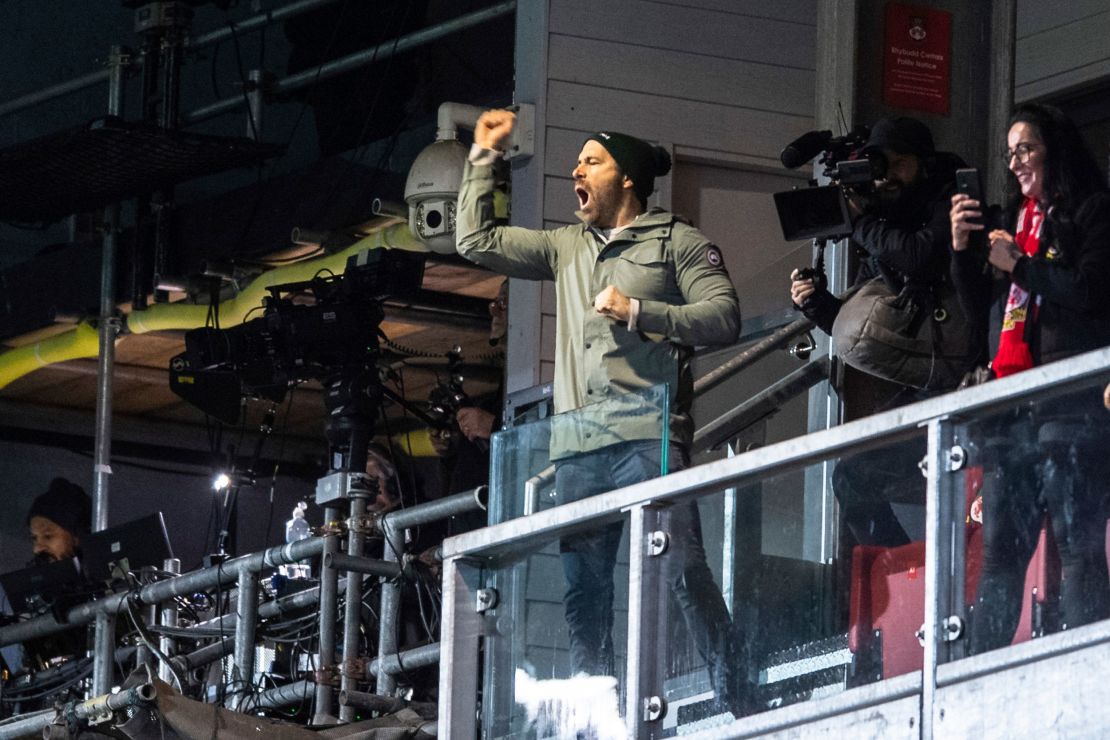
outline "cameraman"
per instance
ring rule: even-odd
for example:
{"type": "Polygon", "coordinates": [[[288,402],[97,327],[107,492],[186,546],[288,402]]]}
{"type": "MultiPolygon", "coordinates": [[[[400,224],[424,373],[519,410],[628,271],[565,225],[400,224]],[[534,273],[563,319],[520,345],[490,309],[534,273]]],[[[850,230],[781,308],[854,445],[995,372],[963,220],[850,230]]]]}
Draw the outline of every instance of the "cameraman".
{"type": "MultiPolygon", "coordinates": [[[[861,154],[884,159],[886,172],[869,193],[846,189],[853,227],[852,240],[862,251],[857,284],[880,275],[893,293],[898,295],[905,286],[927,288],[944,280],[948,272],[950,233],[949,217],[950,199],[955,190],[955,170],[965,164],[955,155],[936,151],[931,132],[923,122],[909,117],[882,118],[874,126],[861,154]]],[[[923,445],[911,443],[844,458],[834,472],[834,488],[845,524],[859,544],[890,546],[906,544],[911,541],[892,511],[891,502],[921,503],[925,498],[916,464],[924,454],[923,445]]],[[[797,269],[791,275],[791,297],[796,308],[828,334],[844,302],[811,279],[800,279],[797,269]]],[[[891,399],[865,411],[872,413],[920,399],[925,392],[902,386],[891,399]]]]}

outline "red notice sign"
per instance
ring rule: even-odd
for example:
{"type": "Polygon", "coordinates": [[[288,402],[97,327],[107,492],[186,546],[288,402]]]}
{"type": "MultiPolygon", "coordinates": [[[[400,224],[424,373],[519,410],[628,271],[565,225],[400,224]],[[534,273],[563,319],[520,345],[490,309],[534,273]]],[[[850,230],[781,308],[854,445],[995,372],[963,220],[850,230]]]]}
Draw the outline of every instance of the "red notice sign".
{"type": "Polygon", "coordinates": [[[951,13],[931,8],[892,2],[886,6],[883,93],[883,101],[887,106],[907,108],[946,116],[950,110],[951,59],[951,13]]]}

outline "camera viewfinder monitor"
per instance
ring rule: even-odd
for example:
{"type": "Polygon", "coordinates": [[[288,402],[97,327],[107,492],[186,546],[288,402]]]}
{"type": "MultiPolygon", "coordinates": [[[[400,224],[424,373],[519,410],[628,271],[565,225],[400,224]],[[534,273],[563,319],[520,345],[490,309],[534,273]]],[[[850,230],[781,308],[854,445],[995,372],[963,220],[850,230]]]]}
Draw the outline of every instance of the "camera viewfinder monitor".
{"type": "Polygon", "coordinates": [[[849,236],[852,232],[851,222],[846,199],[841,188],[836,185],[809,187],[780,192],[773,195],[785,241],[796,241],[810,239],[837,239],[849,236]]]}
{"type": "Polygon", "coordinates": [[[115,582],[126,579],[128,573],[147,567],[162,568],[164,560],[173,556],[162,513],[158,512],[136,520],[81,537],[82,562],[86,577],[93,583],[115,582]]]}

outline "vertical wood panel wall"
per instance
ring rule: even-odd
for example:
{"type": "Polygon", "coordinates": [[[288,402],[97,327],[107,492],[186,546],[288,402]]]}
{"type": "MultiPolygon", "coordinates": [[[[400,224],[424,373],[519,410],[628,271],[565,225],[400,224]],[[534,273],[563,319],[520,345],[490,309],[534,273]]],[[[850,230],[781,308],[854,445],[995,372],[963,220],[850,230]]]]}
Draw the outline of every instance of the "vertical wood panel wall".
{"type": "Polygon", "coordinates": [[[1042,0],[1018,0],[1017,24],[1015,100],[1021,102],[1081,87],[1110,77],[1110,4],[1105,0],[1073,0],[1049,2],[1042,0]]]}

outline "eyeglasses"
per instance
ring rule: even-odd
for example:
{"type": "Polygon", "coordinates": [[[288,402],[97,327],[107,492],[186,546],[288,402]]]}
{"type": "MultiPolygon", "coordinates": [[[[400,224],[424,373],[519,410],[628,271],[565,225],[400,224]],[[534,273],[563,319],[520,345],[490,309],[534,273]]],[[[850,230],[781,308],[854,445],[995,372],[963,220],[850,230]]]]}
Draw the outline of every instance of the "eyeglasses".
{"type": "Polygon", "coordinates": [[[1007,166],[1015,156],[1020,164],[1027,164],[1033,153],[1039,149],[1040,145],[1032,143],[1020,143],[1013,149],[1007,149],[1002,152],[1002,156],[1007,166]]]}

